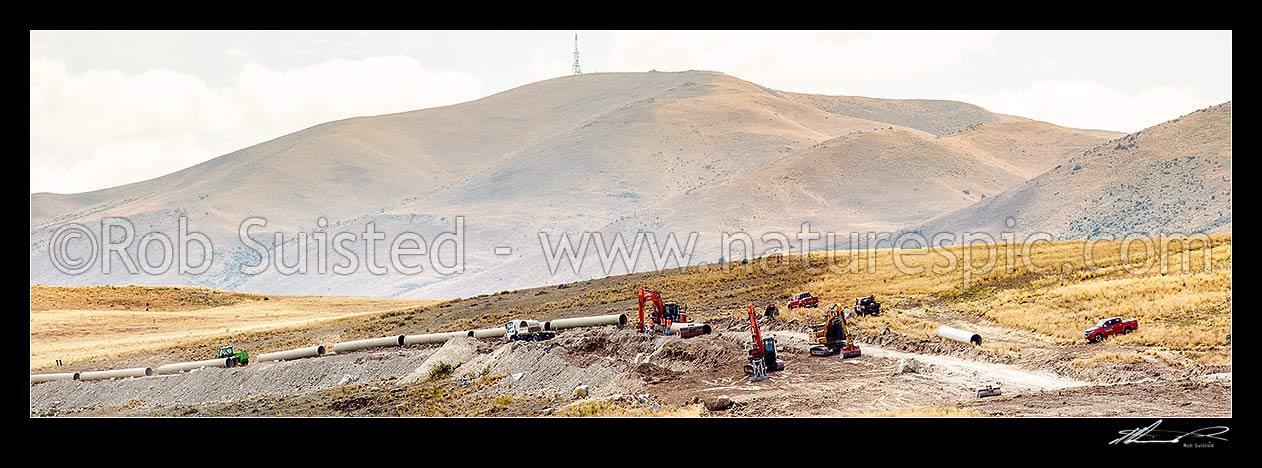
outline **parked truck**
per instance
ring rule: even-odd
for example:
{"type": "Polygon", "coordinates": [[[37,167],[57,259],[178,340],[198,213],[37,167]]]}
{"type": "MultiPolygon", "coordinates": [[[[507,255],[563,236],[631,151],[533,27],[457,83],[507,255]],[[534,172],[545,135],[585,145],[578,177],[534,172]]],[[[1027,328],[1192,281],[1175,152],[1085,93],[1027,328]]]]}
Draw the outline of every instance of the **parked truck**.
{"type": "Polygon", "coordinates": [[[819,298],[814,296],[809,292],[801,292],[791,297],[787,305],[788,309],[793,309],[801,307],[817,307],[819,303],[819,298]]]}
{"type": "Polygon", "coordinates": [[[506,323],[505,327],[506,331],[505,336],[512,341],[541,341],[554,338],[556,335],[555,331],[545,330],[541,322],[534,320],[513,320],[506,323]]]}
{"type": "Polygon", "coordinates": [[[1107,337],[1117,334],[1128,334],[1138,329],[1138,324],[1137,319],[1124,319],[1120,317],[1110,317],[1102,320],[1092,327],[1084,330],[1084,336],[1088,342],[1097,343],[1101,342],[1107,337]]]}

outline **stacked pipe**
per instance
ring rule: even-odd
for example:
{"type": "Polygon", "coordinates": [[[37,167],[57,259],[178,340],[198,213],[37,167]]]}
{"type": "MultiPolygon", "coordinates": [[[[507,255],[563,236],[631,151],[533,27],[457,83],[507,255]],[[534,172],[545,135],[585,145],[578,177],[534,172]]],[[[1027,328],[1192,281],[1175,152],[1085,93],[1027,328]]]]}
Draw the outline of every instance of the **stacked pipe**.
{"type": "Polygon", "coordinates": [[[429,334],[409,335],[404,337],[404,345],[418,344],[442,343],[456,337],[463,337],[472,332],[462,331],[455,332],[433,333],[429,334]]]}
{"type": "Polygon", "coordinates": [[[51,374],[30,374],[30,383],[35,384],[59,380],[79,380],[79,373],[53,373],[51,374]]]}
{"type": "Polygon", "coordinates": [[[176,374],[182,372],[208,367],[220,368],[235,367],[235,360],[232,358],[218,358],[216,359],[177,363],[167,364],[160,366],[156,371],[160,375],[176,374]]]}
{"type": "Polygon", "coordinates": [[[119,369],[104,371],[97,371],[83,372],[79,373],[78,380],[85,381],[111,379],[115,378],[144,377],[154,375],[154,370],[149,367],[142,367],[138,368],[119,369]]]}
{"type": "Polygon", "coordinates": [[[625,314],[613,314],[609,315],[557,319],[544,323],[544,330],[560,330],[569,328],[601,326],[608,325],[616,325],[620,327],[625,326],[627,322],[627,318],[625,314]]]}
{"type": "Polygon", "coordinates": [[[507,335],[507,329],[504,327],[500,327],[496,328],[489,328],[468,331],[466,336],[479,339],[488,338],[501,338],[507,335]]]}
{"type": "Polygon", "coordinates": [[[404,345],[405,338],[402,334],[397,336],[383,337],[335,343],[333,349],[334,352],[344,352],[357,350],[376,347],[383,347],[400,346],[404,345]]]}
{"type": "Polygon", "coordinates": [[[281,361],[323,356],[326,351],[325,346],[315,346],[281,351],[259,354],[253,358],[258,362],[281,361]]]}

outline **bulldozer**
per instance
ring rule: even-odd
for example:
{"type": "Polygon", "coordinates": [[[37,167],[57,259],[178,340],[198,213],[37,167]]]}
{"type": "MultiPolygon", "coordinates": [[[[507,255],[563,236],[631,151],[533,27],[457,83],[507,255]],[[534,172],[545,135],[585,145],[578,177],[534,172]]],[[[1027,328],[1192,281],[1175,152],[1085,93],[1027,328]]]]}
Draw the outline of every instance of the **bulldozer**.
{"type": "Polygon", "coordinates": [[[862,356],[860,347],[852,343],[852,338],[848,330],[848,326],[845,316],[845,311],[840,304],[833,304],[825,313],[824,322],[813,325],[810,340],[810,355],[820,357],[826,357],[841,353],[843,359],[858,357],[862,356]]]}
{"type": "Polygon", "coordinates": [[[249,365],[249,355],[247,350],[234,351],[234,347],[230,345],[220,347],[215,357],[217,359],[232,358],[228,367],[245,366],[249,365]]]}
{"type": "Polygon", "coordinates": [[[750,382],[757,382],[768,378],[767,371],[782,371],[785,367],[784,362],[777,359],[776,350],[776,342],[774,337],[762,338],[753,304],[749,302],[748,312],[753,343],[752,347],[749,351],[748,362],[744,367],[745,373],[751,377],[750,382]]]}

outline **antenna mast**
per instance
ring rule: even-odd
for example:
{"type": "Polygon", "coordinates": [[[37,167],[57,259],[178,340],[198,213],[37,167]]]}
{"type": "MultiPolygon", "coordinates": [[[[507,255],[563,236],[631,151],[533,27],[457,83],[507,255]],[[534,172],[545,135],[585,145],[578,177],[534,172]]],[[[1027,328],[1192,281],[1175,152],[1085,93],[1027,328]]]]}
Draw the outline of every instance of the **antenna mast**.
{"type": "Polygon", "coordinates": [[[573,75],[577,75],[582,74],[580,63],[580,56],[578,46],[578,37],[576,33],[575,35],[574,51],[573,53],[574,61],[572,67],[572,71],[573,75]]]}

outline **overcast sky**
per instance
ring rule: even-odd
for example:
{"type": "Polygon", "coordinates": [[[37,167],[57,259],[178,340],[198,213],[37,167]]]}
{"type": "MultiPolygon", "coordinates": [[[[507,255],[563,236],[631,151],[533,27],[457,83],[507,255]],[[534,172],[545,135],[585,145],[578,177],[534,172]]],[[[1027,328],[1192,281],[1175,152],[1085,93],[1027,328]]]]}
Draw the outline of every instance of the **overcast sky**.
{"type": "Polygon", "coordinates": [[[467,101],[543,79],[570,74],[574,33],[578,32],[584,72],[716,70],[772,88],[798,92],[890,98],[954,99],[977,104],[993,111],[1039,119],[1066,126],[1132,132],[1231,98],[1231,32],[894,32],[752,32],[582,31],[478,32],[320,31],[100,32],[32,31],[30,37],[31,192],[74,193],[105,188],[160,176],[248,146],[330,120],[419,109],[467,101]]]}

